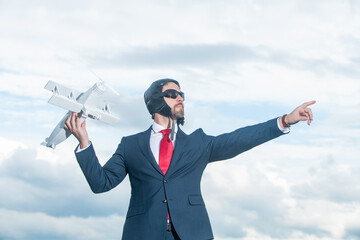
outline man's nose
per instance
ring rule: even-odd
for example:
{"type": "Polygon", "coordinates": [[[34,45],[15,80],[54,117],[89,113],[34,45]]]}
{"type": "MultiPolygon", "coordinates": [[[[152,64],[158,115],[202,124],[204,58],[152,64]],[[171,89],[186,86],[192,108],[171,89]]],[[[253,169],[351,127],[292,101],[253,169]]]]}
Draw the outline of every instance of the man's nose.
{"type": "Polygon", "coordinates": [[[177,102],[183,102],[184,101],[183,97],[179,96],[181,95],[179,94],[176,99],[177,102]]]}

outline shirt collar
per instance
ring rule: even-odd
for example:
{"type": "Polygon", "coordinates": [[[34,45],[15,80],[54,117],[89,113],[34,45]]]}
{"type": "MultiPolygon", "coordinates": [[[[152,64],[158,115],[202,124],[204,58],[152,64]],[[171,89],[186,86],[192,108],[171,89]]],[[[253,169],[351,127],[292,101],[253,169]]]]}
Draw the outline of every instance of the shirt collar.
{"type": "MultiPolygon", "coordinates": [[[[164,127],[160,125],[155,122],[153,122],[152,128],[154,132],[154,133],[158,133],[162,130],[167,128],[164,128],[164,127]]],[[[175,125],[175,134],[176,134],[178,130],[178,126],[176,123],[175,125]]]]}

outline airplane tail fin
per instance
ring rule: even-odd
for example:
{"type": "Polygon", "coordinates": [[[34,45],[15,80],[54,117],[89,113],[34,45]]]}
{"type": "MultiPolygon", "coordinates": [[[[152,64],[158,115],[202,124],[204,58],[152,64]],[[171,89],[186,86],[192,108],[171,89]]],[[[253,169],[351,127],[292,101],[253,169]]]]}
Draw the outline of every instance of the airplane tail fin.
{"type": "Polygon", "coordinates": [[[54,144],[50,144],[49,146],[48,139],[47,137],[45,140],[46,141],[41,142],[40,144],[47,147],[54,149],[55,149],[55,145],[54,144]]]}

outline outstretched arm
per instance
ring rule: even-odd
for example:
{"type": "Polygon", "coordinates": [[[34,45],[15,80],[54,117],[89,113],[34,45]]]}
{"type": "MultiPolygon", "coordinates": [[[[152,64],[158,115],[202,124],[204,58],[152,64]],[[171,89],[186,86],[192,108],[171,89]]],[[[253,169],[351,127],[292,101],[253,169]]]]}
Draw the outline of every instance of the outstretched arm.
{"type": "Polygon", "coordinates": [[[282,118],[275,118],[266,122],[238,129],[230,133],[223,134],[215,137],[204,135],[205,142],[208,144],[210,153],[209,162],[227,159],[231,158],[239,154],[252,148],[275,138],[284,134],[284,132],[280,130],[278,124],[284,129],[300,121],[307,121],[309,125],[313,119],[313,115],[311,109],[307,107],[311,105],[316,101],[311,101],[303,104],[294,109],[290,114],[286,115],[282,118]],[[285,121],[283,125],[282,119],[285,121]]]}
{"type": "Polygon", "coordinates": [[[310,125],[313,118],[312,110],[309,108],[307,108],[311,105],[315,104],[316,101],[310,101],[305,103],[304,103],[296,108],[289,114],[285,115],[283,118],[279,118],[278,121],[281,127],[284,128],[288,127],[297,123],[300,121],[307,121],[307,124],[310,125]]]}

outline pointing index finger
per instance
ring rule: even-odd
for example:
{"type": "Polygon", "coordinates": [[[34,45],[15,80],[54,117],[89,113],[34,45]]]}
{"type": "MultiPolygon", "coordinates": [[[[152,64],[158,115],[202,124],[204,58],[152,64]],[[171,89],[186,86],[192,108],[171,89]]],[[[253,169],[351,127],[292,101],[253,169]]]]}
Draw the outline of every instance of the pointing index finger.
{"type": "Polygon", "coordinates": [[[307,107],[316,103],[316,101],[314,100],[312,101],[306,102],[300,106],[307,108],[305,107],[307,107]]]}

